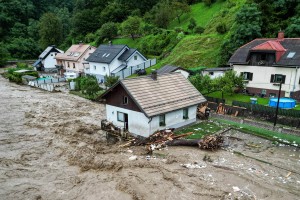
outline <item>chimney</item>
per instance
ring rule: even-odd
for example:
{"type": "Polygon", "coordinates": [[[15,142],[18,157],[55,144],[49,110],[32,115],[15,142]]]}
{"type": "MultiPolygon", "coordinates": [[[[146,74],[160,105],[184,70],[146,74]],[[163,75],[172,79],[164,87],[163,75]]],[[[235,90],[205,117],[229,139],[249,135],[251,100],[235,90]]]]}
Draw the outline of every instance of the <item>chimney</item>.
{"type": "Polygon", "coordinates": [[[284,32],[280,30],[278,33],[278,38],[279,40],[283,40],[284,38],[284,32]]]}
{"type": "Polygon", "coordinates": [[[154,80],[157,80],[157,71],[153,71],[151,74],[151,78],[154,80]]]}

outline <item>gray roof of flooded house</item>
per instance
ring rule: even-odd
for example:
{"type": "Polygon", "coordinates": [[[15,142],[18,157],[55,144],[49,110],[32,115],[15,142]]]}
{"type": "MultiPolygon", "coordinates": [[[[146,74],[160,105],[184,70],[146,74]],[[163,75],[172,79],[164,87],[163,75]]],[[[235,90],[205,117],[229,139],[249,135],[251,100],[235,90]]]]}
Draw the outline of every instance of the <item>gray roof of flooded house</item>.
{"type": "Polygon", "coordinates": [[[126,61],[133,53],[137,51],[136,49],[127,49],[118,59],[122,61],[126,61]]]}
{"type": "MultiPolygon", "coordinates": [[[[275,66],[300,66],[300,38],[286,38],[279,40],[277,38],[273,38],[267,39],[263,38],[265,39],[256,39],[248,43],[236,50],[234,54],[231,57],[228,62],[230,64],[247,64],[248,62],[250,51],[254,48],[267,42],[279,42],[281,46],[285,49],[285,53],[281,56],[279,60],[272,65],[275,66]]],[[[276,48],[274,48],[274,51],[276,51],[276,48]]]]}
{"type": "Polygon", "coordinates": [[[142,110],[147,117],[151,117],[170,112],[176,110],[184,108],[206,102],[206,100],[198,90],[180,73],[165,73],[157,76],[157,80],[153,80],[150,76],[144,76],[135,78],[125,79],[121,80],[100,97],[103,98],[115,87],[120,84],[127,92],[135,102],[138,107],[142,110]]]}

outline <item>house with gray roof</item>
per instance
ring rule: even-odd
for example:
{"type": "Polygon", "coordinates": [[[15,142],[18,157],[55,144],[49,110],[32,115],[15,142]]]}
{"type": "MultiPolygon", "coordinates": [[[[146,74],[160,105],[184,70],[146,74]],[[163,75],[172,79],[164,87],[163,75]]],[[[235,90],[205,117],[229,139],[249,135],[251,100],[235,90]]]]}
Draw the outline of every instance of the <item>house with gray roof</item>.
{"type": "Polygon", "coordinates": [[[126,129],[132,134],[147,137],[155,131],[167,128],[177,128],[196,122],[196,116],[197,106],[207,101],[192,84],[180,73],[168,73],[158,74],[153,72],[151,76],[144,76],[121,80],[99,97],[106,102],[106,116],[108,121],[112,122],[115,126],[126,129]]]}
{"type": "Polygon", "coordinates": [[[300,38],[285,38],[283,32],[279,32],[277,38],[264,39],[256,39],[237,49],[230,59],[229,63],[237,73],[243,75],[246,85],[246,89],[249,93],[256,94],[261,96],[274,97],[278,96],[280,83],[282,84],[281,97],[290,97],[300,101],[300,38]]]}
{"type": "Polygon", "coordinates": [[[166,65],[160,68],[161,69],[156,70],[158,74],[168,73],[177,72],[181,73],[185,78],[188,78],[189,76],[189,72],[183,68],[178,66],[166,65]]]}
{"type": "Polygon", "coordinates": [[[85,60],[88,62],[89,68],[84,72],[87,74],[96,76],[98,82],[103,83],[105,75],[110,76],[115,75],[121,71],[132,66],[136,66],[148,60],[136,49],[129,48],[127,45],[115,45],[109,44],[107,45],[101,45],[85,60]]]}
{"type": "Polygon", "coordinates": [[[39,56],[38,58],[33,65],[37,71],[44,71],[48,72],[49,71],[56,70],[56,66],[55,66],[57,63],[55,57],[58,53],[64,53],[63,51],[57,48],[53,45],[52,46],[48,46],[39,56]]]}

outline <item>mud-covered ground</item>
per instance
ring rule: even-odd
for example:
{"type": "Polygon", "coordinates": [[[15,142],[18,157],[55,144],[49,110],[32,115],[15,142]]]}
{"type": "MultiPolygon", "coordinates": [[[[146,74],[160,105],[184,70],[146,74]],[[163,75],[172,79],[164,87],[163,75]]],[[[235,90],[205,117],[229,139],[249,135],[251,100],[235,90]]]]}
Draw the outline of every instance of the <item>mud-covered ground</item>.
{"type": "Polygon", "coordinates": [[[52,93],[10,83],[0,75],[0,199],[10,200],[27,199],[45,200],[72,199],[165,199],[291,199],[299,199],[300,193],[300,151],[294,147],[282,146],[275,146],[272,142],[233,131],[227,132],[226,148],[215,152],[206,152],[193,147],[171,147],[154,153],[149,161],[146,160],[143,147],[118,148],[119,144],[111,145],[107,144],[104,133],[100,130],[100,121],[105,115],[105,106],[65,93],[52,93]],[[133,155],[137,155],[137,160],[131,160],[133,155]]]}

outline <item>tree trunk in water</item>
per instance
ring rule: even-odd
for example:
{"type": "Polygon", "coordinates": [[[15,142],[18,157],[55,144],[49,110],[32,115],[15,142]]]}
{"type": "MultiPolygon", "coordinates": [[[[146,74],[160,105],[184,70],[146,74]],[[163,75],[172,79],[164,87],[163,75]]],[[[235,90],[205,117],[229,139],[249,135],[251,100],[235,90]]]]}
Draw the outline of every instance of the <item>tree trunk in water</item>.
{"type": "Polygon", "coordinates": [[[165,144],[169,146],[199,146],[199,142],[202,140],[200,139],[189,140],[185,139],[177,139],[175,140],[171,140],[166,142],[165,144]]]}

